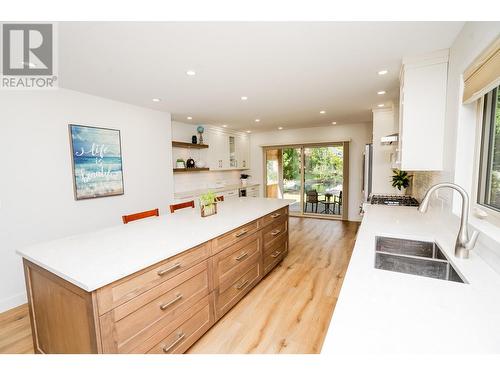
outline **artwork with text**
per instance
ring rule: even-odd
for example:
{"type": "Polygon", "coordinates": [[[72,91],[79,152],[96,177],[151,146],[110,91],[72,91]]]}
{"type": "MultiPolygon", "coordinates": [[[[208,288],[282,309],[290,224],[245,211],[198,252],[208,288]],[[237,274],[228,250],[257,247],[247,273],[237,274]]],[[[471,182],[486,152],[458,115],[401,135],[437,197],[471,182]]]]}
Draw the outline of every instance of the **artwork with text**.
{"type": "Polygon", "coordinates": [[[120,131],[118,130],[77,125],[70,124],[69,127],[71,139],[71,145],[73,165],[73,172],[75,195],[76,200],[119,195],[124,194],[122,166],[120,131]]]}

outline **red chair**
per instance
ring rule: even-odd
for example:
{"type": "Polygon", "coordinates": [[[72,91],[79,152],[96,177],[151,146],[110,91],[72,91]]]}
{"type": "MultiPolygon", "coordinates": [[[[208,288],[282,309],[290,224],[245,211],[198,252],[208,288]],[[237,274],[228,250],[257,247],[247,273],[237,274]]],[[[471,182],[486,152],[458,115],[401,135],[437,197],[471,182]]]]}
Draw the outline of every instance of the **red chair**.
{"type": "Polygon", "coordinates": [[[174,204],[170,205],[170,212],[173,213],[177,210],[190,207],[193,208],[195,207],[194,200],[190,201],[177,204],[174,204]]]}
{"type": "Polygon", "coordinates": [[[217,198],[216,196],[216,201],[219,202],[225,201],[224,200],[224,196],[218,196],[217,198]]]}
{"type": "Polygon", "coordinates": [[[159,216],[159,209],[155,209],[151,210],[138,213],[127,215],[123,215],[122,218],[124,224],[126,224],[129,222],[154,216],[159,216]]]}

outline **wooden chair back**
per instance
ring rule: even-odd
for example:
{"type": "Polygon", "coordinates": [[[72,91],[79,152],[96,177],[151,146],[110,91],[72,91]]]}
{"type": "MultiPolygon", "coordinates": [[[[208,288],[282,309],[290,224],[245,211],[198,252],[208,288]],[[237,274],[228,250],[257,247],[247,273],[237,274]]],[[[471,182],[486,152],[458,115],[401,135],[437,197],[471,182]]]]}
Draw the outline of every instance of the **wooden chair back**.
{"type": "Polygon", "coordinates": [[[191,201],[175,204],[170,205],[170,212],[173,213],[177,210],[190,207],[193,208],[195,207],[194,200],[191,200],[191,201]]]}
{"type": "Polygon", "coordinates": [[[219,202],[225,201],[224,200],[224,196],[218,196],[217,198],[216,196],[216,201],[219,202]]]}
{"type": "Polygon", "coordinates": [[[123,223],[126,224],[129,222],[154,216],[159,216],[159,208],[151,210],[122,216],[123,223]]]}

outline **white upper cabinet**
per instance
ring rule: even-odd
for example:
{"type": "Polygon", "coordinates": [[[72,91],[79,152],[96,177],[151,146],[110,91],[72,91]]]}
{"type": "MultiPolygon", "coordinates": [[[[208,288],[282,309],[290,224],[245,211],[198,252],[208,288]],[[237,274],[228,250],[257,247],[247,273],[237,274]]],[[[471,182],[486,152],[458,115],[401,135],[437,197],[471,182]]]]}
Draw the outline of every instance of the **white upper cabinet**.
{"type": "Polygon", "coordinates": [[[250,143],[249,136],[245,135],[239,135],[236,139],[236,153],[237,167],[241,169],[246,169],[250,168],[250,143]]]}
{"type": "Polygon", "coordinates": [[[448,50],[444,50],[422,57],[404,59],[401,73],[400,90],[400,102],[398,160],[399,168],[408,171],[437,171],[443,169],[443,160],[444,138],[448,58],[448,50]]]}
{"type": "Polygon", "coordinates": [[[209,157],[209,166],[211,170],[249,169],[250,165],[249,161],[250,149],[249,135],[234,132],[229,132],[216,129],[209,129],[208,133],[209,137],[209,147],[208,151],[209,157]]]}
{"type": "Polygon", "coordinates": [[[209,130],[209,147],[208,151],[209,167],[211,170],[224,169],[229,169],[229,145],[228,136],[223,132],[209,130]]]}

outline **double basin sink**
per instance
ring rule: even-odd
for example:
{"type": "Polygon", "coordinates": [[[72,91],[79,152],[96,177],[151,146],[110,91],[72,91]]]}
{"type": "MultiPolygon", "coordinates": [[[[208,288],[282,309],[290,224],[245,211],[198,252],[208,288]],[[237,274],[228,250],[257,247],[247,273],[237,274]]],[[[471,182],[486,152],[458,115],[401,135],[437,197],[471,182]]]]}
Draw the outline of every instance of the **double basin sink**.
{"type": "Polygon", "coordinates": [[[376,237],[375,268],[445,280],[455,282],[466,283],[465,279],[461,277],[440,248],[435,242],[430,242],[378,236],[376,237]]]}

